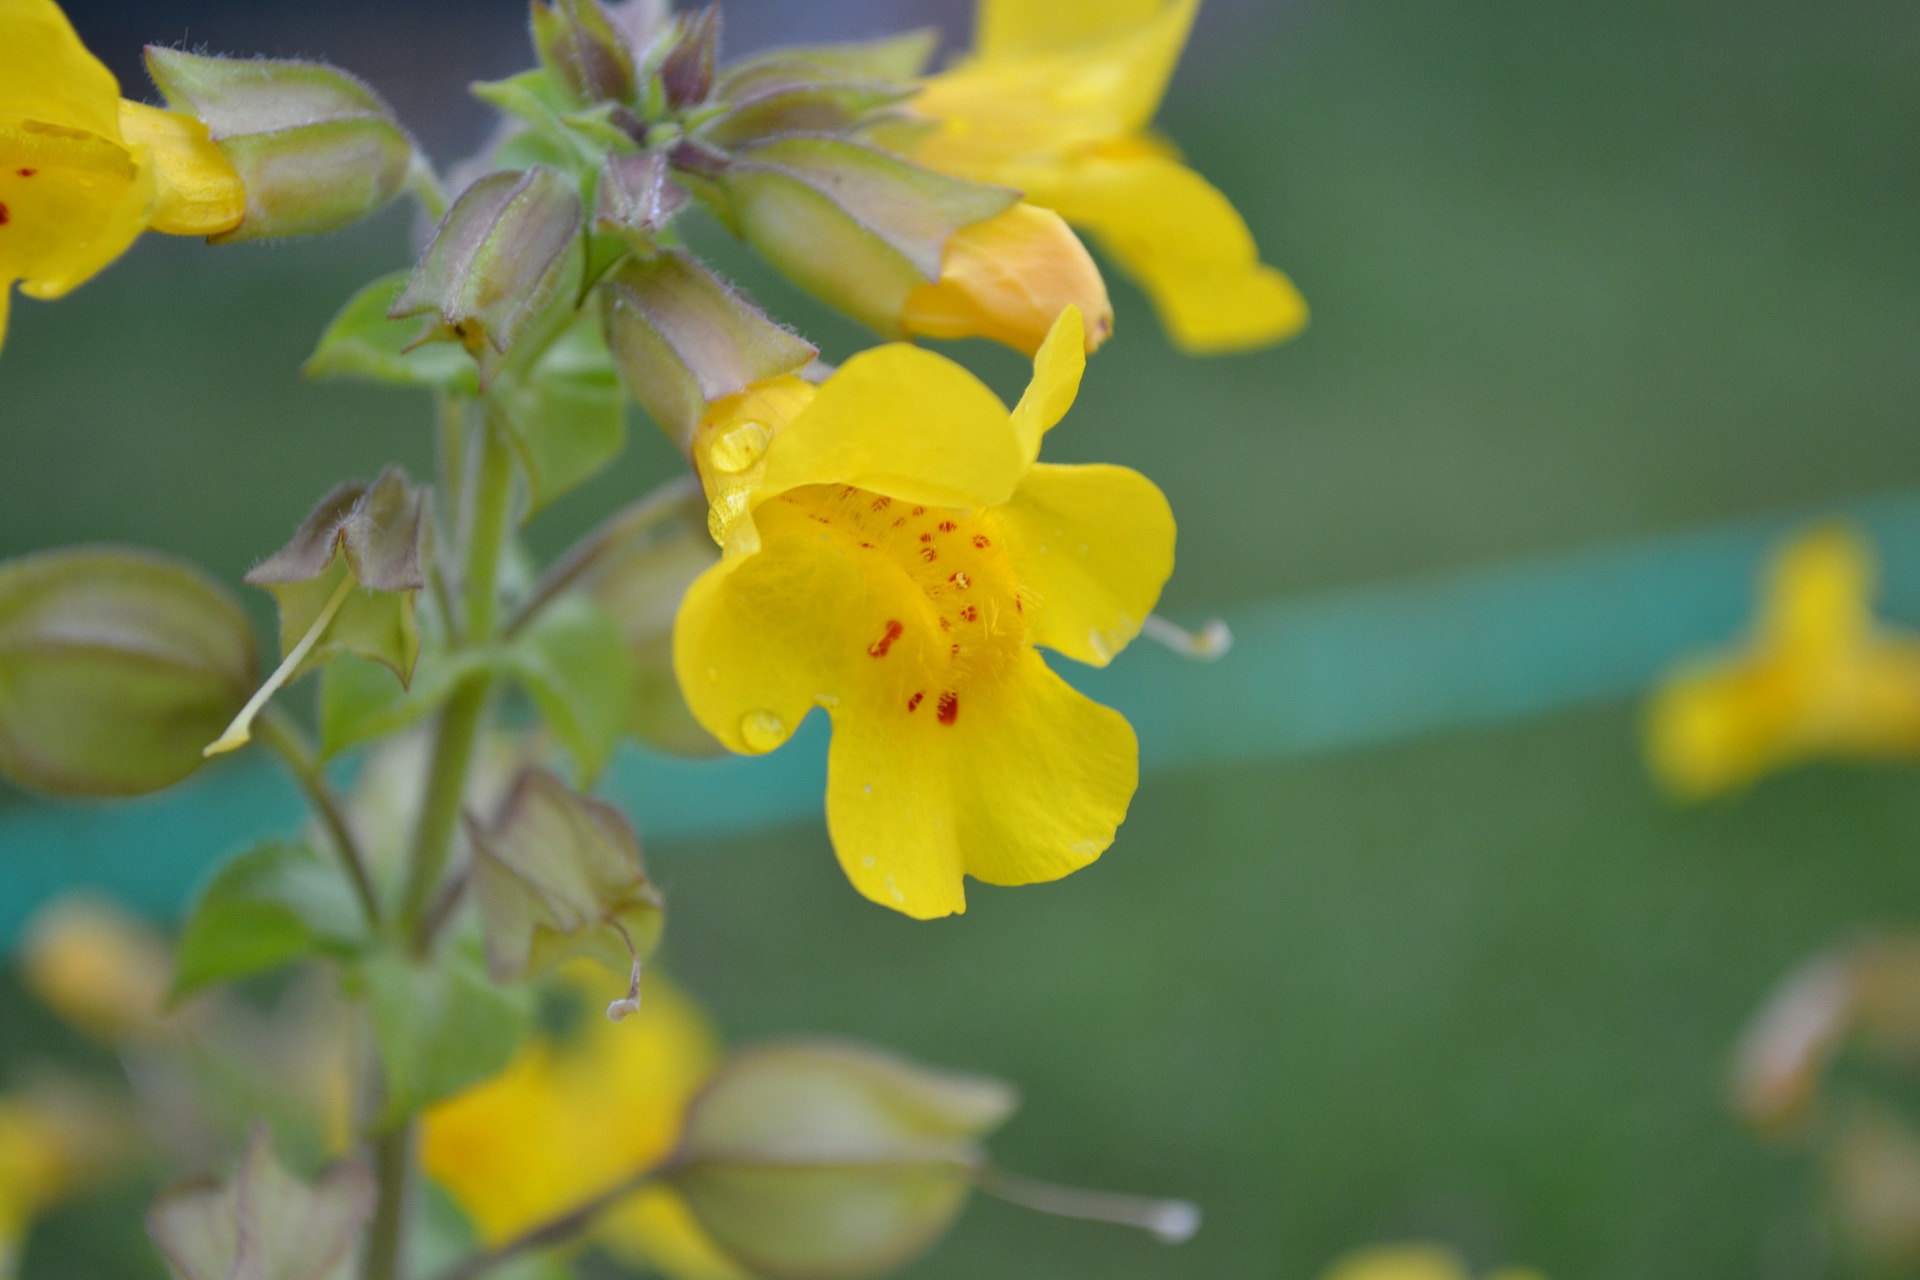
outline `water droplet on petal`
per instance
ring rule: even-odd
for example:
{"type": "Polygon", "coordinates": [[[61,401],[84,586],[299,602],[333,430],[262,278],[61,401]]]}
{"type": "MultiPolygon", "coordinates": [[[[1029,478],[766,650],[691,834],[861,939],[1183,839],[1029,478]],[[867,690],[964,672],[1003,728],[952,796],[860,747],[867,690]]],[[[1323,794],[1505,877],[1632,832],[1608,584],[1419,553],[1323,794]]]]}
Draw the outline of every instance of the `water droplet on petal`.
{"type": "Polygon", "coordinates": [[[756,421],[748,421],[720,436],[709,448],[709,461],[715,469],[727,474],[737,474],[750,468],[764,457],[772,436],[766,425],[756,421]]]}
{"type": "Polygon", "coordinates": [[[787,737],[787,727],[783,719],[775,713],[765,710],[755,710],[745,714],[740,721],[740,734],[749,749],[758,752],[770,751],[779,746],[787,737]]]}

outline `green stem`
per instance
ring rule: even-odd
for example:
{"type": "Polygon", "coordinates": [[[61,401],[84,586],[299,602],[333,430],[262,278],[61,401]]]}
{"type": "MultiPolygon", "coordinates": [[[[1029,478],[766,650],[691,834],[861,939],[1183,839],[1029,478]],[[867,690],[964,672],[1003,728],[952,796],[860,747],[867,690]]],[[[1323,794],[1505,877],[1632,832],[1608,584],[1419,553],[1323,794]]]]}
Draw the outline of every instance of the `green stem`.
{"type": "Polygon", "coordinates": [[[370,929],[378,931],[380,916],[378,896],[362,852],[339,799],[328,782],[314,748],[286,713],[270,705],[255,724],[257,740],[281,757],[327,831],[339,859],[356,894],[370,929]]]}
{"type": "Polygon", "coordinates": [[[406,1224],[410,1191],[414,1125],[409,1123],[376,1139],[373,1148],[377,1193],[374,1215],[368,1231],[363,1280],[398,1280],[402,1273],[406,1224]]]}
{"type": "MultiPolygon", "coordinates": [[[[448,862],[489,693],[489,680],[483,671],[461,684],[441,712],[400,915],[417,955],[430,949],[432,934],[426,926],[435,894],[448,862]]],[[[469,506],[466,573],[462,586],[464,621],[462,638],[466,647],[483,646],[493,638],[497,614],[498,573],[509,514],[513,472],[511,454],[499,428],[486,422],[480,428],[480,463],[469,506]]]]}
{"type": "Polygon", "coordinates": [[[434,1280],[474,1280],[530,1251],[562,1244],[587,1229],[601,1213],[655,1179],[661,1170],[652,1167],[615,1186],[557,1217],[538,1225],[492,1249],[474,1254],[441,1272],[434,1280]]]}

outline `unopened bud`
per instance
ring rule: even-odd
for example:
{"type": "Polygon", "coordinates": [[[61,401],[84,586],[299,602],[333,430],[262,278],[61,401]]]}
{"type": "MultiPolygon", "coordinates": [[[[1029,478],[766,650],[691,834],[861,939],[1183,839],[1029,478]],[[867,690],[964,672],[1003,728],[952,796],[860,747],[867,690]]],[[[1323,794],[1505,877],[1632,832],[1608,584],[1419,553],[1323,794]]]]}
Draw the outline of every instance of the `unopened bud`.
{"type": "Polygon", "coordinates": [[[675,110],[707,101],[714,88],[721,15],[719,3],[710,3],[701,10],[681,16],[673,42],[661,64],[659,74],[667,105],[675,110]]]}
{"type": "Polygon", "coordinates": [[[59,795],[136,796],[170,786],[200,766],[200,748],[240,708],[255,680],[256,649],[245,614],[226,592],[191,567],[150,553],[109,548],[87,548],[31,555],[0,565],[0,773],[22,786],[59,795]]]}
{"type": "Polygon", "coordinates": [[[738,1055],[724,1067],[690,1108],[681,1152],[669,1176],[715,1243],[758,1276],[856,1280],[897,1270],[943,1235],[962,1207],[986,1158],[977,1141],[1008,1118],[1018,1101],[1012,1088],[995,1080],[935,1072],[871,1050],[837,1043],[803,1042],[767,1046],[738,1055]]]}
{"type": "Polygon", "coordinates": [[[601,286],[608,346],[631,394],[683,450],[690,449],[693,434],[712,403],[740,393],[755,384],[799,370],[818,355],[815,347],[768,319],[761,311],[689,256],[668,251],[649,258],[630,259],[601,286]]]}
{"type": "Polygon", "coordinates": [[[1092,354],[1112,332],[1113,311],[1102,276],[1083,244],[1057,213],[1021,202],[992,218],[960,229],[948,240],[939,280],[916,287],[906,300],[900,326],[911,335],[939,338],[985,337],[1033,355],[1067,306],[1078,306],[1084,318],[1086,351],[1092,354]]]}
{"type": "Polygon", "coordinates": [[[145,53],[149,73],[173,109],[200,119],[245,184],[246,212],[238,226],[212,238],[227,241],[326,233],[379,209],[403,189],[414,155],[413,144],[381,97],[355,77],[330,65],[305,61],[217,58],[149,45],[145,53]]]}
{"type": "Polygon", "coordinates": [[[584,104],[631,101],[635,92],[634,62],[625,40],[609,15],[596,0],[533,0],[531,11],[533,38],[542,63],[574,98],[584,104]]]}
{"type": "Polygon", "coordinates": [[[483,384],[489,381],[510,348],[565,287],[577,284],[582,256],[583,207],[573,184],[551,169],[493,172],[471,184],[454,203],[389,313],[394,320],[432,314],[435,322],[419,341],[442,339],[460,342],[476,359],[483,384]]]}
{"type": "Polygon", "coordinates": [[[612,154],[603,167],[596,188],[594,215],[595,230],[626,235],[637,245],[651,249],[654,237],[688,201],[687,192],[673,181],[666,159],[656,152],[629,152],[612,154]]]}
{"type": "Polygon", "coordinates": [[[919,288],[939,282],[945,270],[949,242],[957,232],[1002,214],[1018,200],[1014,191],[948,177],[866,144],[836,138],[790,137],[742,148],[715,181],[723,195],[720,211],[736,230],[796,284],[888,337],[902,337],[908,300],[919,288]]]}

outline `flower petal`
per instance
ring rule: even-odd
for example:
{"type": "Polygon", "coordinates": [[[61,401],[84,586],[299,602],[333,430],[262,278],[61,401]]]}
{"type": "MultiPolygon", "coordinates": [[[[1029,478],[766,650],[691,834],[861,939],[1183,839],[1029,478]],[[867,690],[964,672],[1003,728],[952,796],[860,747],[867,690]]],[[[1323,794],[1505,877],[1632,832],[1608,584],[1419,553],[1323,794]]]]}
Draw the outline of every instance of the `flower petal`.
{"type": "Polygon", "coordinates": [[[1026,466],[1007,408],[970,372],[944,357],[903,344],[890,344],[853,357],[821,387],[809,407],[770,442],[758,500],[809,484],[849,484],[910,502],[959,507],[993,505],[1010,497],[1026,466]]]}
{"type": "Polygon", "coordinates": [[[1199,0],[1045,0],[981,0],[977,11],[975,49],[982,56],[1001,57],[1059,50],[1126,33],[1158,21],[1167,22],[1171,13],[1190,25],[1199,0]]]}
{"type": "Polygon", "coordinates": [[[1076,307],[1090,319],[1083,332],[1085,349],[1095,350],[1112,331],[1112,309],[1104,281],[1090,254],[1059,214],[1023,202],[988,220],[962,229],[947,242],[940,280],[917,286],[907,297],[900,326],[910,335],[944,338],[985,337],[1033,356],[1067,307],[1076,307]]]}
{"type": "Polygon", "coordinates": [[[30,120],[0,119],[0,204],[6,211],[0,226],[0,281],[23,280],[23,291],[40,299],[59,297],[92,276],[123,252],[146,227],[155,197],[152,169],[117,142],[90,133],[30,120]]]}
{"type": "Polygon", "coordinates": [[[1761,631],[1764,643],[1782,651],[1811,656],[1831,654],[1857,643],[1872,630],[1871,604],[1877,585],[1878,567],[1873,548],[1858,530],[1843,523],[1820,526],[1795,538],[1775,555],[1768,567],[1761,631]]]}
{"type": "Polygon", "coordinates": [[[119,88],[113,74],[86,49],[63,12],[52,0],[0,0],[0,117],[12,116],[89,132],[109,141],[120,142],[118,119],[119,88]]]}
{"type": "Polygon", "coordinates": [[[1056,87],[1055,101],[1067,117],[1084,117],[1091,109],[1114,119],[1117,133],[1143,128],[1155,115],[1189,35],[1200,0],[1047,0],[982,0],[975,48],[981,63],[1038,66],[1049,61],[1055,64],[1044,79],[1056,87]]]}
{"type": "Polygon", "coordinates": [[[1030,465],[1040,452],[1042,437],[1065,416],[1076,398],[1084,374],[1086,351],[1083,320],[1078,308],[1068,308],[1055,320],[1047,337],[1035,356],[1033,378],[1012,414],[1015,428],[1024,454],[1030,465]]]}
{"type": "Polygon", "coordinates": [[[994,512],[1018,578],[1030,639],[1080,661],[1103,667],[1135,637],[1173,570],[1176,528],[1166,497],[1149,479],[1130,469],[1111,465],[1075,466],[1035,464],[1010,502],[994,512]]]}
{"type": "Polygon", "coordinates": [[[1031,198],[1055,208],[1070,222],[1086,228],[1148,292],[1175,342],[1194,353],[1216,353],[1257,347],[1289,337],[1307,322],[1307,305],[1285,275],[1261,263],[1250,230],[1226,197],[1199,175],[1153,147],[1144,145],[1111,148],[1063,170],[1058,185],[1032,192],[1031,198]]]}
{"type": "Polygon", "coordinates": [[[996,885],[1016,885],[1056,880],[1092,862],[1110,845],[1137,784],[1137,741],[1125,718],[1072,689],[1031,649],[1021,649],[1012,665],[970,686],[950,714],[926,704],[909,713],[903,705],[847,704],[834,709],[834,735],[829,760],[827,818],[837,856],[847,876],[864,896],[916,918],[932,918],[965,910],[962,874],[996,885]]]}
{"type": "Polygon", "coordinates": [[[156,200],[151,219],[152,230],[174,235],[211,235],[231,229],[241,221],[245,211],[245,189],[232,164],[209,137],[206,125],[190,117],[127,100],[120,103],[120,125],[129,145],[148,147],[155,172],[156,200]]]}

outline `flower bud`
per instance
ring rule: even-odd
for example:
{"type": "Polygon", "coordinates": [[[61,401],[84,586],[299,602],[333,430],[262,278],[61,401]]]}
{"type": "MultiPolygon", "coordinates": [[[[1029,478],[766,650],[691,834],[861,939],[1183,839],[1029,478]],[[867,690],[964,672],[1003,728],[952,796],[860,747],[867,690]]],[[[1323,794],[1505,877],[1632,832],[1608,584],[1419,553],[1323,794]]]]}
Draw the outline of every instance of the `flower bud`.
{"type": "Polygon", "coordinates": [[[686,190],[674,183],[665,158],[656,152],[628,152],[611,154],[602,169],[596,188],[594,215],[595,230],[626,235],[637,246],[651,251],[654,237],[687,202],[686,190]]]}
{"type": "Polygon", "coordinates": [[[461,342],[476,359],[483,384],[488,383],[511,346],[566,287],[577,284],[582,260],[583,209],[575,186],[551,169],[537,167],[529,170],[494,172],[474,182],[455,201],[388,315],[397,320],[432,313],[435,323],[418,341],[445,339],[461,342]]]}
{"type": "Polygon", "coordinates": [[[714,86],[718,44],[721,25],[721,11],[718,3],[710,3],[700,10],[681,16],[677,32],[661,64],[659,75],[667,106],[676,110],[704,102],[711,96],[714,86]]]}
{"type": "Polygon", "coordinates": [[[937,174],[880,149],[840,138],[784,137],[740,149],[714,182],[723,197],[721,211],[735,229],[796,284],[888,337],[901,337],[908,298],[918,289],[941,279],[949,242],[956,232],[1004,213],[1019,199],[1016,192],[937,174]]]}
{"type": "Polygon", "coordinates": [[[618,809],[576,793],[552,773],[528,768],[518,778],[494,821],[486,826],[467,820],[474,851],[473,882],[482,922],[489,973],[499,982],[517,982],[580,955],[596,957],[617,970],[637,967],[655,948],[664,922],[663,902],[644,872],[637,835],[618,809]]]}
{"type": "Polygon", "coordinates": [[[246,617],[231,596],[190,567],[153,554],[112,548],[89,548],[36,554],[0,565],[0,772],[24,787],[60,795],[137,796],[169,786],[195,771],[202,746],[241,706],[255,680],[256,649],[246,617]]]}
{"type": "Polygon", "coordinates": [[[976,1141],[1004,1121],[1018,1103],[1011,1087],[989,1079],[937,1073],[858,1046],[820,1042],[769,1045],[734,1057],[696,1100],[670,1177],[713,1240],[755,1274],[775,1279],[855,1280],[896,1270],[930,1246],[956,1218],[986,1157],[976,1141]]]}
{"type": "Polygon", "coordinates": [[[414,158],[414,146],[388,106],[370,87],[344,71],[318,62],[217,58],[149,45],[145,53],[149,73],[173,109],[199,118],[238,173],[246,189],[246,212],[238,227],[211,238],[217,242],[324,233],[337,229],[380,208],[402,190],[414,158]]]}
{"type": "Polygon", "coordinates": [[[691,447],[692,436],[710,403],[739,393],[754,384],[799,370],[815,358],[818,349],[778,325],[693,259],[679,252],[664,252],[648,258],[630,258],[601,286],[604,325],[614,360],[629,391],[683,451],[691,447]]]}
{"type": "Polygon", "coordinates": [[[993,218],[961,229],[948,242],[939,281],[918,286],[907,298],[901,324],[907,334],[937,338],[985,337],[1033,356],[1067,306],[1078,306],[1085,319],[1085,350],[1092,354],[1112,331],[1113,312],[1104,282],[1088,251],[1058,214],[1021,202],[993,218]]]}
{"type": "Polygon", "coordinates": [[[632,55],[609,15],[596,0],[532,0],[531,19],[534,42],[541,62],[579,103],[592,104],[604,101],[627,102],[634,97],[635,79],[632,55]]]}

